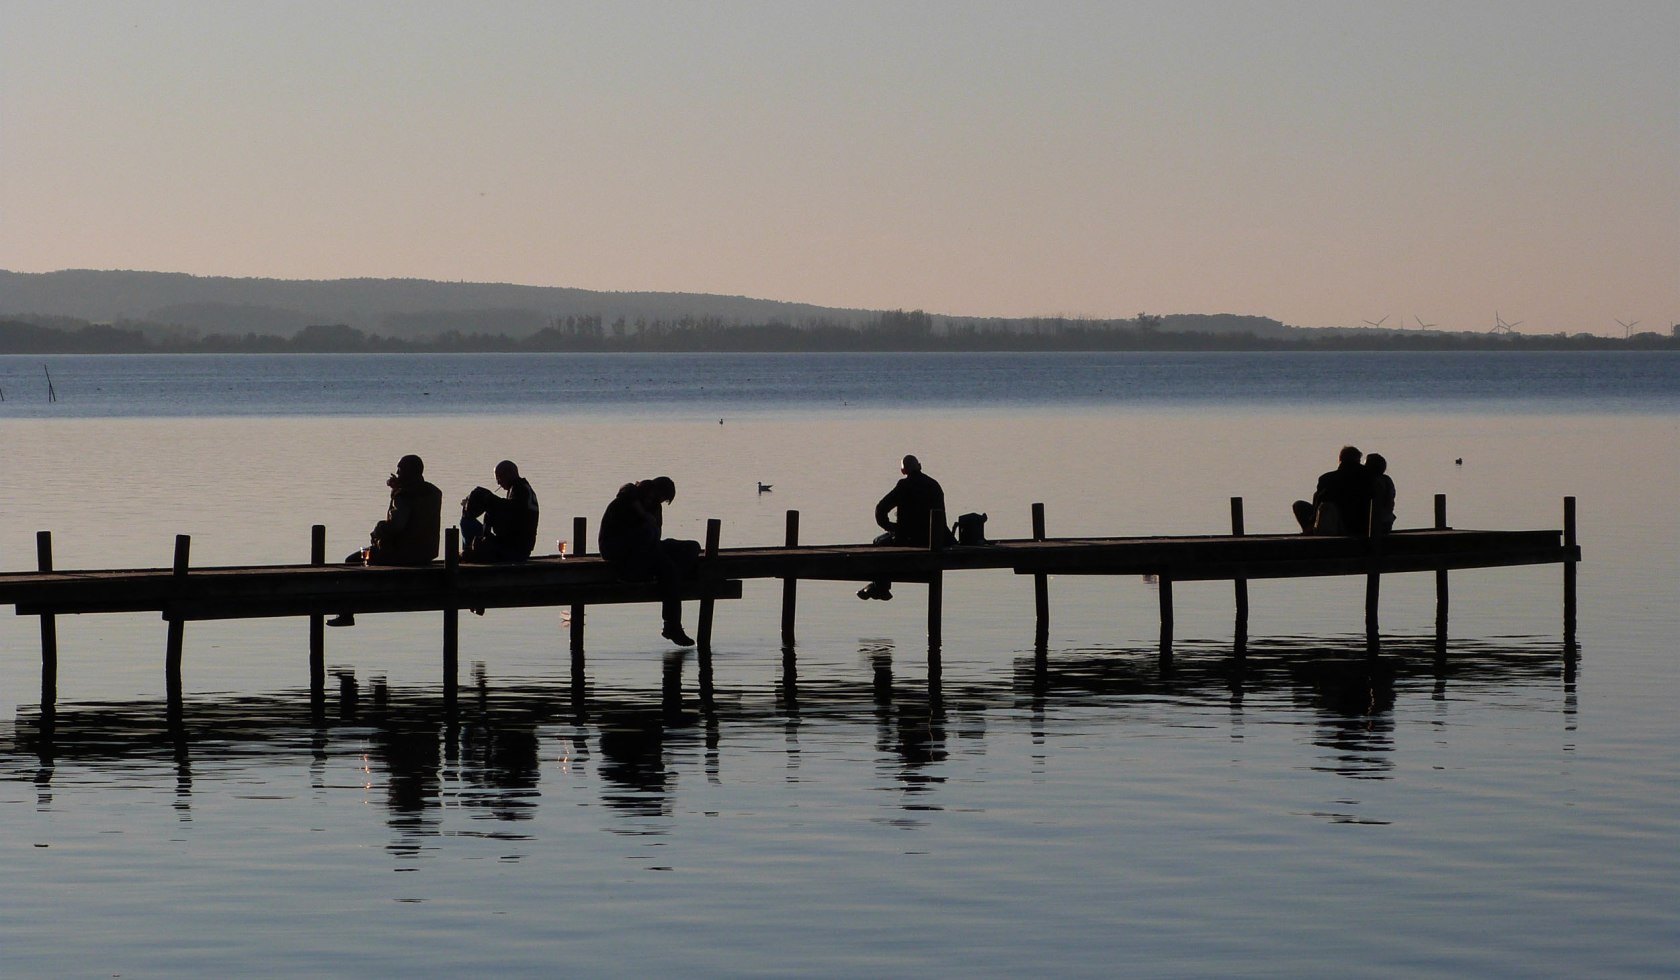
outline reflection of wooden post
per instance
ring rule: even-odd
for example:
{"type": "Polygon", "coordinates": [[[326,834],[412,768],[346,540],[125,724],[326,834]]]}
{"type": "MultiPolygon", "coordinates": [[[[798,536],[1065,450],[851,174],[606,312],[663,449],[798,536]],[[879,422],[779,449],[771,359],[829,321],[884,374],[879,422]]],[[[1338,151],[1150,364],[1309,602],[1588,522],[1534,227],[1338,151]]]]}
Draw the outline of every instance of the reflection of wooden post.
{"type": "MultiPolygon", "coordinates": [[[[782,646],[790,649],[795,643],[795,626],[797,591],[797,579],[790,576],[783,579],[781,626],[782,646]]],[[[787,510],[786,518],[785,547],[791,549],[797,547],[799,536],[799,512],[795,510],[787,510]]]]}
{"type": "MultiPolygon", "coordinates": [[[[1239,576],[1234,579],[1235,613],[1234,640],[1234,654],[1239,657],[1246,656],[1246,642],[1249,614],[1249,601],[1247,579],[1239,576]]],[[[1241,497],[1230,497],[1232,536],[1241,537],[1245,535],[1243,500],[1241,497]]]]}
{"type": "MultiPolygon", "coordinates": [[[[711,590],[708,586],[703,592],[703,597],[700,602],[697,632],[698,652],[702,655],[709,655],[710,651],[715,601],[710,594],[711,590]]],[[[718,552],[721,527],[721,520],[713,518],[707,521],[704,557],[708,559],[715,558],[718,552]]]]}
{"type": "Polygon", "coordinates": [[[1575,556],[1577,545],[1576,500],[1575,496],[1566,496],[1564,500],[1564,515],[1563,544],[1568,551],[1564,565],[1564,640],[1567,655],[1573,657],[1576,650],[1577,612],[1577,560],[1575,556]]]}
{"type": "MultiPolygon", "coordinates": [[[[43,613],[40,618],[41,652],[41,704],[43,711],[52,708],[56,702],[57,643],[56,617],[51,613],[43,613]]],[[[38,531],[37,536],[38,569],[42,572],[53,572],[52,535],[50,531],[38,531]]]]}
{"type": "Polygon", "coordinates": [[[1163,569],[1157,575],[1160,615],[1160,658],[1166,660],[1172,657],[1174,622],[1172,587],[1172,577],[1169,570],[1163,569]]]}
{"type": "MultiPolygon", "coordinates": [[[[318,613],[309,616],[309,663],[311,699],[316,700],[324,699],[324,616],[318,613]]],[[[325,550],[326,528],[318,524],[311,527],[311,566],[325,566],[325,550]]]]}
{"type": "Polygon", "coordinates": [[[459,572],[459,527],[445,528],[444,546],[444,576],[445,592],[443,614],[443,679],[445,704],[451,707],[455,706],[457,694],[459,647],[459,609],[456,594],[459,572]]]}
{"type": "MultiPolygon", "coordinates": [[[[1442,568],[1435,571],[1436,592],[1435,647],[1437,656],[1444,656],[1446,648],[1449,616],[1449,574],[1447,569],[1442,568]]],[[[1438,530],[1447,530],[1447,502],[1445,494],[1434,494],[1434,527],[1438,530]]]]}
{"type": "MultiPolygon", "coordinates": [[[[1035,646],[1043,647],[1047,645],[1049,618],[1049,609],[1047,580],[1048,576],[1044,573],[1035,573],[1033,577],[1034,581],[1035,615],[1035,646]]],[[[1031,504],[1032,541],[1041,542],[1046,539],[1045,505],[1041,502],[1031,504]]]]}
{"type": "Polygon", "coordinates": [[[1366,588],[1365,615],[1367,657],[1375,657],[1380,653],[1379,610],[1380,570],[1382,554],[1382,536],[1376,532],[1376,506],[1374,501],[1370,506],[1367,516],[1369,559],[1366,588]]]}
{"type": "MultiPolygon", "coordinates": [[[[182,684],[181,671],[184,634],[184,621],[177,616],[169,616],[168,621],[166,652],[166,678],[167,700],[172,707],[179,707],[182,697],[182,684]]],[[[190,550],[190,535],[176,535],[172,571],[173,585],[178,589],[187,576],[190,550]]]]}
{"type": "MultiPolygon", "coordinates": [[[[584,646],[585,605],[581,603],[573,603],[570,607],[570,650],[575,655],[582,654],[584,646]]],[[[571,544],[571,553],[578,558],[588,554],[587,539],[587,519],[583,517],[574,517],[571,544]]]]}

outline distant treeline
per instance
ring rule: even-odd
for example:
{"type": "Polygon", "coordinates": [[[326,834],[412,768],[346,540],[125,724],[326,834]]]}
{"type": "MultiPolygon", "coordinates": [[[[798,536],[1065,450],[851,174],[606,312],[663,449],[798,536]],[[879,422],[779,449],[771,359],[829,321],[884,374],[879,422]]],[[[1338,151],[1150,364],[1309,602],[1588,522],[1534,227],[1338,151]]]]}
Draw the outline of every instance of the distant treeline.
{"type": "Polygon", "coordinates": [[[933,317],[921,311],[892,311],[858,326],[839,324],[799,326],[783,323],[741,324],[708,317],[604,322],[598,316],[568,316],[534,333],[518,337],[494,333],[446,331],[421,339],[385,337],[341,324],[308,326],[289,337],[261,333],[193,335],[157,325],[95,324],[55,316],[47,321],[0,320],[0,354],[571,352],[848,352],[873,351],[1180,351],[1567,350],[1680,349],[1680,324],[1670,334],[1642,333],[1626,339],[1583,334],[1532,335],[1288,328],[1284,335],[1161,329],[1163,318],[1144,314],[1129,320],[1041,319],[1015,322],[1015,329],[1000,329],[989,321],[944,321],[944,330],[935,331],[933,317]]]}

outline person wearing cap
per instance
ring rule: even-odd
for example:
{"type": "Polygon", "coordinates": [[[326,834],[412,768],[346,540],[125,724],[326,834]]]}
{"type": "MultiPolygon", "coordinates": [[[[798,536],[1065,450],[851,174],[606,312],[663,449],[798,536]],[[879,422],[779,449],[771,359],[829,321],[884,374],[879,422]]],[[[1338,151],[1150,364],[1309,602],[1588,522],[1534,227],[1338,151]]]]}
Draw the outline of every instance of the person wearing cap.
{"type": "MultiPolygon", "coordinates": [[[[913,455],[905,455],[901,463],[901,480],[876,504],[875,519],[885,533],[875,539],[875,543],[925,548],[930,546],[930,534],[935,535],[940,547],[952,543],[949,530],[944,526],[945,501],[942,488],[938,482],[924,473],[919,459],[913,455]]],[[[892,598],[890,581],[873,581],[857,592],[859,599],[888,600],[892,598]]]]}
{"type": "MultiPolygon", "coordinates": [[[[441,490],[423,478],[424,464],[418,455],[410,454],[402,457],[386,483],[391,492],[386,517],[375,525],[370,533],[369,547],[346,556],[346,563],[373,565],[425,565],[438,558],[441,521],[441,490]]],[[[328,621],[331,626],[354,626],[354,616],[346,612],[328,621]]]]}
{"type": "Polygon", "coordinates": [[[461,561],[484,563],[525,561],[535,547],[539,515],[538,501],[528,481],[520,475],[517,465],[508,459],[496,464],[494,475],[497,484],[507,495],[503,497],[484,487],[477,487],[463,500],[460,524],[462,539],[461,561]]]}

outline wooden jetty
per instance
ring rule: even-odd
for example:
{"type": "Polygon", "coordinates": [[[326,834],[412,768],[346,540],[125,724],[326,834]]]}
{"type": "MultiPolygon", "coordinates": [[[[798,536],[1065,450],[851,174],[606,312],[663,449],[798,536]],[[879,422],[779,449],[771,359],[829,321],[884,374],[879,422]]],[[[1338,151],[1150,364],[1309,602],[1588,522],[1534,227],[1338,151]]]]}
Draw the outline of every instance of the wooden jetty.
{"type": "MultiPolygon", "coordinates": [[[[683,599],[700,601],[696,635],[702,659],[710,655],[715,601],[741,598],[746,579],[780,579],[783,584],[781,631],[784,648],[794,647],[798,580],[881,581],[926,583],[929,656],[936,659],[941,642],[943,575],[981,569],[1008,569],[1034,580],[1037,646],[1043,650],[1049,628],[1049,575],[1153,575],[1158,582],[1161,657],[1172,657],[1174,582],[1228,580],[1235,584],[1236,626],[1233,654],[1242,657],[1246,644],[1249,579],[1364,575],[1367,655],[1380,653],[1378,610],[1382,575],[1434,571],[1437,588],[1436,644],[1445,653],[1450,570],[1553,563],[1564,565],[1564,646],[1566,658],[1574,658],[1576,618],[1575,569],[1581,553],[1575,537],[1575,498],[1565,498],[1562,530],[1467,530],[1448,527],[1444,494],[1435,496],[1434,527],[1398,531],[1370,538],[1244,534],[1241,497],[1231,499],[1231,534],[1192,536],[1049,538],[1042,504],[1032,505],[1032,537],[934,549],[854,544],[809,546],[798,541],[798,511],[788,511],[785,542],[775,547],[720,548],[721,522],[712,519],[697,575],[683,586],[683,599]]],[[[514,564],[476,565],[459,562],[457,528],[446,529],[444,560],[422,568],[327,564],[324,526],[312,531],[312,562],[302,565],[190,567],[190,538],[178,535],[172,568],[55,571],[50,532],[38,532],[36,572],[0,573],[0,603],[41,620],[42,706],[50,710],[57,692],[57,615],[156,611],[168,625],[164,668],[170,702],[180,703],[183,630],[189,621],[267,617],[309,617],[311,690],[319,692],[324,684],[324,617],[341,612],[442,611],[445,700],[453,700],[457,682],[459,610],[569,605],[571,655],[582,658],[586,606],[660,601],[653,583],[622,581],[613,567],[593,555],[545,556],[514,564]]],[[[587,522],[574,519],[572,541],[587,542],[587,522]]]]}

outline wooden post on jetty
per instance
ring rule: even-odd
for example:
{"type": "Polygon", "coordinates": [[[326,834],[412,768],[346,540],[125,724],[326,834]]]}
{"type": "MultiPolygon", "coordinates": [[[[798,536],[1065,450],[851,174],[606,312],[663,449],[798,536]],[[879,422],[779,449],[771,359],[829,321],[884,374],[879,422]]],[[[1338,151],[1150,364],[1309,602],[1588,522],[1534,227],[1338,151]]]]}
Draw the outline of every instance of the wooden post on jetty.
{"type": "MultiPolygon", "coordinates": [[[[182,698],[182,680],[181,671],[184,636],[184,621],[178,615],[167,617],[166,666],[166,696],[170,706],[175,709],[179,708],[182,698]]],[[[178,586],[187,577],[190,551],[190,535],[176,535],[172,571],[172,576],[178,586]]]]}
{"type": "MultiPolygon", "coordinates": [[[[784,649],[791,649],[795,643],[795,625],[797,594],[797,579],[792,577],[784,577],[782,581],[781,640],[784,649]]],[[[790,549],[797,547],[799,538],[799,511],[790,509],[786,513],[785,546],[790,549]]]]}
{"type": "Polygon", "coordinates": [[[1376,508],[1374,502],[1367,513],[1367,527],[1369,554],[1369,564],[1366,581],[1365,618],[1366,636],[1366,652],[1368,658],[1376,658],[1380,653],[1379,600],[1380,586],[1380,572],[1383,538],[1376,525],[1376,508]]]}
{"type": "Polygon", "coordinates": [[[1174,614],[1172,589],[1173,583],[1171,571],[1163,567],[1157,574],[1160,620],[1159,656],[1163,663],[1169,662],[1173,655],[1174,614]]]}
{"type": "Polygon", "coordinates": [[[1563,577],[1564,596],[1563,625],[1566,660],[1573,660],[1578,652],[1576,637],[1577,629],[1577,560],[1574,554],[1577,547],[1576,500],[1575,496],[1565,496],[1564,503],[1563,545],[1568,552],[1564,562],[1563,577]]]}
{"type": "MultiPolygon", "coordinates": [[[[1443,568],[1435,571],[1436,595],[1435,639],[1435,652],[1437,657],[1444,657],[1446,652],[1449,614],[1449,572],[1443,568]]],[[[1447,501],[1446,494],[1434,494],[1434,529],[1439,530],[1447,530],[1447,501]]]]}
{"type": "MultiPolygon", "coordinates": [[[[928,599],[928,639],[930,666],[942,647],[942,571],[936,569],[930,573],[928,599]]],[[[945,525],[945,511],[935,509],[929,516],[928,548],[931,552],[941,549],[945,525]]]]}
{"type": "MultiPolygon", "coordinates": [[[[57,646],[56,619],[52,613],[43,613],[40,618],[41,650],[41,705],[44,712],[52,709],[56,703],[57,646]]],[[[37,548],[38,570],[42,572],[53,572],[52,531],[37,531],[37,548]]]]}
{"type": "Polygon", "coordinates": [[[453,526],[445,529],[444,546],[444,577],[446,592],[443,611],[443,675],[445,705],[453,710],[456,702],[458,675],[459,643],[459,607],[454,595],[459,576],[459,528],[453,526]]]}
{"type": "MultiPolygon", "coordinates": [[[[574,658],[581,657],[584,649],[584,636],[585,606],[581,603],[575,603],[570,606],[570,650],[574,658]]],[[[581,557],[587,554],[587,518],[574,516],[571,545],[571,552],[574,556],[581,557]]]]}
{"type": "MultiPolygon", "coordinates": [[[[310,689],[312,703],[323,702],[325,677],[324,660],[324,616],[318,612],[309,616],[309,655],[310,689]]],[[[317,523],[311,527],[311,565],[317,567],[324,566],[326,557],[326,527],[317,523]]]]}
{"type": "MultiPolygon", "coordinates": [[[[1035,648],[1047,647],[1049,620],[1049,610],[1047,574],[1040,572],[1034,574],[1035,622],[1035,648]]],[[[1045,505],[1041,502],[1034,502],[1031,507],[1032,540],[1037,543],[1046,540],[1045,505]]]]}
{"type": "MultiPolygon", "coordinates": [[[[1246,643],[1249,614],[1249,597],[1246,577],[1235,577],[1234,582],[1235,610],[1235,620],[1233,644],[1233,653],[1236,658],[1243,658],[1246,654],[1246,643]]],[[[1231,521],[1231,532],[1234,537],[1241,537],[1245,535],[1243,500],[1240,496],[1230,497],[1231,521]]]]}
{"type": "MultiPolygon", "coordinates": [[[[710,590],[706,590],[700,602],[696,639],[699,654],[703,657],[709,657],[711,650],[711,639],[714,615],[715,600],[710,595],[710,590]]],[[[707,521],[704,555],[707,559],[715,558],[718,551],[722,520],[714,518],[707,521]]]]}

